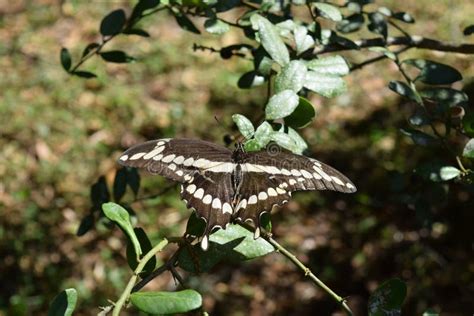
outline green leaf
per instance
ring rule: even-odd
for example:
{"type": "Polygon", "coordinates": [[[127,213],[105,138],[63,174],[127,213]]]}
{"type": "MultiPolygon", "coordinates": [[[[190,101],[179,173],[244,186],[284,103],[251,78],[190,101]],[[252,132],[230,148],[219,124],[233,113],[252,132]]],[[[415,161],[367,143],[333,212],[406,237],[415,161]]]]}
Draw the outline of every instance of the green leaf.
{"type": "Polygon", "coordinates": [[[72,64],[72,59],[68,49],[63,47],[60,52],[60,61],[63,68],[66,72],[69,72],[70,69],[72,64]]]}
{"type": "Polygon", "coordinates": [[[349,33],[354,32],[360,29],[363,25],[365,21],[364,17],[363,15],[359,13],[355,13],[346,18],[338,23],[337,22],[336,28],[339,32],[344,33],[349,33]]]}
{"type": "Polygon", "coordinates": [[[198,237],[203,235],[204,232],[206,227],[206,223],[205,220],[200,217],[195,213],[197,212],[193,212],[189,218],[187,223],[186,232],[187,234],[198,237]]]}
{"type": "Polygon", "coordinates": [[[101,205],[104,203],[108,202],[110,199],[110,195],[107,186],[106,181],[104,176],[101,176],[96,183],[93,184],[90,189],[90,195],[91,201],[96,209],[100,209],[101,205]]]}
{"type": "Polygon", "coordinates": [[[441,314],[432,309],[427,309],[427,310],[423,312],[422,316],[438,316],[441,314]]]}
{"type": "Polygon", "coordinates": [[[462,122],[464,131],[468,136],[473,137],[474,137],[474,112],[471,112],[464,116],[462,122]]]}
{"type": "Polygon", "coordinates": [[[200,31],[198,30],[194,24],[186,15],[181,12],[175,12],[173,11],[174,16],[178,24],[181,28],[185,30],[196,34],[200,34],[200,31]]]}
{"type": "Polygon", "coordinates": [[[272,59],[282,66],[286,65],[290,60],[289,54],[288,50],[280,36],[277,28],[269,21],[265,18],[257,14],[253,14],[250,19],[254,30],[258,31],[260,42],[272,59]]]}
{"type": "Polygon", "coordinates": [[[261,148],[265,147],[270,141],[271,139],[271,135],[273,131],[272,125],[265,121],[258,127],[254,135],[254,137],[256,141],[260,147],[261,148]]]}
{"type": "Polygon", "coordinates": [[[239,79],[237,84],[239,88],[243,89],[247,89],[253,87],[258,86],[264,83],[265,80],[263,76],[258,75],[258,73],[254,71],[250,71],[242,75],[239,79]]]}
{"type": "Polygon", "coordinates": [[[125,25],[126,19],[125,13],[123,9],[119,9],[111,12],[102,19],[100,27],[100,33],[104,36],[112,36],[120,33],[125,25]]]}
{"type": "Polygon", "coordinates": [[[77,292],[73,287],[68,289],[64,290],[55,297],[50,305],[49,311],[48,312],[48,316],[71,316],[75,308],[77,300],[77,292]]]}
{"type": "Polygon", "coordinates": [[[278,145],[284,148],[289,150],[294,153],[298,153],[299,148],[298,147],[293,138],[287,134],[283,132],[274,132],[272,135],[272,141],[276,142],[278,145]]]}
{"type": "Polygon", "coordinates": [[[288,116],[284,118],[285,124],[294,128],[302,128],[308,125],[314,118],[316,114],[313,106],[310,101],[302,97],[299,97],[299,103],[295,110],[288,116]]]}
{"type": "Polygon", "coordinates": [[[432,88],[428,88],[420,91],[420,95],[425,98],[431,99],[444,104],[448,106],[453,106],[463,102],[468,102],[469,98],[464,92],[450,88],[440,87],[434,87],[432,88]]]}
{"type": "Polygon", "coordinates": [[[113,186],[113,190],[114,200],[117,202],[122,198],[126,191],[127,181],[127,173],[128,173],[126,168],[122,168],[118,170],[117,171],[114,180],[113,186]]]}
{"type": "Polygon", "coordinates": [[[463,156],[469,158],[474,158],[474,138],[471,138],[467,143],[464,148],[463,151],[463,156]]]}
{"type": "Polygon", "coordinates": [[[88,79],[92,78],[96,78],[97,76],[97,75],[91,72],[85,71],[75,71],[71,73],[71,74],[79,77],[88,79]]]}
{"type": "Polygon", "coordinates": [[[131,224],[130,217],[128,211],[121,206],[112,202],[102,204],[102,209],[106,217],[112,221],[118,224],[120,228],[124,231],[129,238],[133,245],[135,250],[135,253],[139,256],[141,256],[143,252],[142,252],[140,244],[131,224]]]}
{"type": "Polygon", "coordinates": [[[89,214],[82,219],[80,224],[76,233],[77,236],[82,236],[85,234],[93,227],[95,218],[93,214],[89,214]]]}
{"type": "Polygon", "coordinates": [[[409,123],[414,126],[419,127],[429,125],[431,122],[431,120],[427,113],[425,108],[421,107],[418,107],[415,111],[415,112],[409,119],[409,123]]]}
{"type": "Polygon", "coordinates": [[[415,80],[419,80],[424,83],[434,85],[445,84],[449,84],[453,83],[462,79],[462,76],[457,70],[450,66],[433,61],[424,59],[409,59],[402,62],[411,65],[421,70],[419,75],[415,80]]]}
{"type": "Polygon", "coordinates": [[[127,168],[127,182],[130,187],[136,196],[138,193],[140,186],[140,176],[137,168],[127,168]]]}
{"type": "Polygon", "coordinates": [[[290,90],[284,90],[272,96],[266,106],[265,112],[267,120],[271,120],[285,117],[291,114],[295,109],[298,105],[299,97],[294,91],[290,90]]]}
{"type": "Polygon", "coordinates": [[[121,33],[128,35],[135,35],[143,37],[150,37],[150,35],[147,31],[140,29],[135,28],[131,29],[126,29],[121,33]]]}
{"type": "Polygon", "coordinates": [[[436,138],[432,136],[418,130],[410,129],[402,129],[401,132],[406,135],[412,138],[413,142],[418,145],[425,146],[435,146],[439,145],[439,140],[436,138]]]}
{"type": "MultiPolygon", "coordinates": [[[[145,232],[142,228],[136,227],[138,228],[134,228],[134,232],[137,237],[140,244],[142,250],[144,254],[148,253],[152,249],[152,245],[148,237],[145,232]]],[[[126,249],[127,261],[131,269],[134,270],[136,269],[139,263],[137,260],[138,255],[136,253],[132,242],[128,239],[126,249]]],[[[140,274],[143,277],[152,273],[156,266],[157,261],[154,255],[145,265],[145,266],[140,274]]]]}
{"type": "Polygon", "coordinates": [[[133,9],[131,16],[131,20],[134,21],[141,17],[144,11],[154,8],[160,4],[160,0],[140,0],[135,6],[133,9]]]}
{"type": "Polygon", "coordinates": [[[330,98],[334,97],[343,93],[346,91],[346,86],[345,82],[341,77],[337,76],[319,73],[312,71],[308,71],[306,75],[304,87],[317,93],[325,97],[330,98]]]}
{"type": "Polygon", "coordinates": [[[136,59],[126,54],[125,52],[121,51],[106,51],[108,52],[103,52],[99,53],[102,58],[106,61],[108,62],[119,63],[127,63],[131,62],[135,60],[136,59]]]}
{"type": "Polygon", "coordinates": [[[422,104],[422,100],[418,93],[412,89],[409,85],[403,82],[399,81],[390,81],[388,88],[390,89],[398,94],[403,96],[419,104],[422,104]]]}
{"type": "Polygon", "coordinates": [[[340,76],[343,76],[348,74],[350,70],[345,60],[342,56],[336,55],[335,56],[325,57],[317,59],[313,59],[307,63],[307,67],[312,70],[318,73],[325,74],[340,76]]]}
{"type": "Polygon", "coordinates": [[[207,19],[204,23],[205,28],[207,32],[212,34],[219,35],[223,34],[229,31],[230,29],[230,25],[216,18],[209,18],[211,19],[207,19]]]}
{"type": "Polygon", "coordinates": [[[259,46],[252,54],[254,57],[254,67],[257,72],[261,75],[265,76],[269,76],[272,72],[273,65],[275,62],[270,57],[263,47],[259,46]]]}
{"type": "Polygon", "coordinates": [[[247,141],[246,141],[244,145],[245,151],[247,152],[258,151],[262,148],[259,143],[256,139],[251,139],[247,141]]]}
{"type": "Polygon", "coordinates": [[[94,50],[100,46],[98,43],[92,42],[94,43],[89,43],[85,48],[82,54],[82,57],[84,57],[88,55],[92,50],[94,50]]]}
{"type": "Polygon", "coordinates": [[[404,12],[397,12],[392,15],[392,17],[403,22],[408,23],[415,23],[415,21],[413,17],[408,13],[404,12]]]}
{"type": "Polygon", "coordinates": [[[454,167],[450,166],[445,166],[440,169],[440,175],[441,179],[445,181],[450,180],[457,177],[461,174],[461,171],[458,169],[454,167]]]}
{"type": "Polygon", "coordinates": [[[302,137],[293,129],[290,127],[288,127],[288,134],[293,140],[296,146],[296,148],[293,152],[298,154],[302,154],[304,150],[306,150],[308,147],[306,143],[302,137]]]}
{"type": "Polygon", "coordinates": [[[388,34],[388,32],[387,23],[384,15],[378,12],[372,12],[374,13],[369,13],[368,17],[370,22],[368,26],[368,29],[374,33],[381,35],[386,39],[388,34]]]}
{"type": "Polygon", "coordinates": [[[219,262],[239,262],[244,260],[248,260],[263,256],[274,251],[274,247],[264,239],[260,238],[254,239],[254,234],[239,225],[230,224],[225,230],[221,229],[210,235],[209,240],[210,241],[208,250],[203,251],[199,245],[194,245],[191,250],[192,255],[187,248],[180,253],[178,261],[180,267],[187,271],[194,272],[204,272],[208,271],[219,262]]]}
{"type": "Polygon", "coordinates": [[[392,279],[385,282],[377,288],[375,292],[371,295],[369,299],[368,308],[369,316],[376,316],[399,315],[401,314],[401,307],[404,300],[406,296],[407,291],[406,284],[402,281],[398,279],[392,279]]]}
{"type": "Polygon", "coordinates": [[[313,37],[307,34],[308,33],[308,29],[304,26],[296,26],[294,30],[294,38],[296,46],[296,51],[298,55],[306,51],[312,47],[313,47],[315,42],[314,41],[313,37]]]}
{"type": "Polygon", "coordinates": [[[377,46],[373,47],[370,47],[369,49],[370,51],[379,52],[383,53],[385,56],[393,60],[396,60],[397,58],[397,56],[391,51],[388,48],[384,47],[377,46]]]}
{"type": "Polygon", "coordinates": [[[231,116],[233,120],[236,124],[240,132],[246,139],[251,139],[254,134],[255,130],[253,125],[251,121],[244,116],[240,114],[235,114],[231,116]]]}
{"type": "Polygon", "coordinates": [[[463,31],[463,34],[466,36],[473,34],[474,34],[474,24],[472,25],[470,25],[466,27],[463,31]]]}
{"type": "Polygon", "coordinates": [[[305,64],[301,61],[295,60],[284,66],[280,73],[276,76],[275,81],[275,92],[278,93],[284,90],[291,90],[297,93],[302,89],[306,74],[307,70],[305,64]]]}
{"type": "Polygon", "coordinates": [[[135,292],[130,295],[130,300],[133,305],[141,311],[149,314],[158,315],[184,313],[191,311],[201,307],[202,303],[202,297],[197,291],[190,289],[174,292],[135,292]]]}
{"type": "Polygon", "coordinates": [[[342,16],[338,8],[334,6],[329,4],[316,2],[312,4],[316,7],[318,13],[323,17],[337,22],[342,20],[342,16]]]}

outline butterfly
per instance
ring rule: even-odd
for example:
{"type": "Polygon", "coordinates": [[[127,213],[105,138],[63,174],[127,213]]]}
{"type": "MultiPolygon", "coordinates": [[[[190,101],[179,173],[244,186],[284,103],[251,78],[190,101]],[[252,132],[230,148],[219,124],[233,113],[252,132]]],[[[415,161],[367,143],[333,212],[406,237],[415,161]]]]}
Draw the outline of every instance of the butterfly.
{"type": "Polygon", "coordinates": [[[198,216],[206,221],[206,227],[201,240],[201,246],[205,251],[208,247],[208,235],[216,228],[225,228],[231,222],[236,220],[253,222],[255,226],[254,238],[260,237],[260,220],[263,213],[270,212],[275,205],[281,206],[289,201],[292,191],[311,190],[330,190],[348,193],[356,192],[356,186],[343,174],[318,160],[280,150],[267,150],[246,152],[242,144],[238,144],[234,150],[205,141],[193,139],[168,138],[149,141],[129,148],[119,158],[119,163],[125,166],[143,168],[153,174],[158,174],[175,181],[181,183],[181,197],[186,203],[188,208],[194,209],[198,216]]]}

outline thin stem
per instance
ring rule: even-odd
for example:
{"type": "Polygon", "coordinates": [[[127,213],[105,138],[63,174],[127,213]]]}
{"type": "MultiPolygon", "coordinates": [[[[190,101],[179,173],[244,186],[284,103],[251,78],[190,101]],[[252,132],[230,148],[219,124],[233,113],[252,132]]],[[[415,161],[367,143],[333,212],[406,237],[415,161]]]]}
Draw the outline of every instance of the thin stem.
{"type": "Polygon", "coordinates": [[[125,289],[119,299],[115,304],[112,314],[114,316],[118,316],[123,306],[129,297],[133,289],[139,275],[142,271],[148,261],[157,253],[161,251],[169,242],[165,239],[160,242],[153,248],[142,258],[137,267],[134,271],[134,275],[130,279],[125,289]]]}
{"type": "Polygon", "coordinates": [[[138,291],[155,278],[165,272],[169,270],[171,266],[174,266],[178,258],[181,248],[179,248],[170,258],[167,262],[158,268],[150,274],[144,278],[133,287],[132,292],[134,292],[138,291]]]}
{"type": "MultiPolygon", "coordinates": [[[[350,69],[351,72],[355,70],[358,70],[370,64],[389,58],[385,55],[381,55],[376,57],[375,57],[362,62],[358,64],[354,64],[350,69]]],[[[393,53],[397,56],[402,53],[412,48],[407,46],[393,53]]]]}
{"type": "Polygon", "coordinates": [[[275,240],[272,237],[263,235],[263,239],[264,238],[271,244],[281,253],[297,266],[299,269],[303,271],[305,276],[312,280],[314,284],[315,284],[329,294],[333,299],[337,301],[339,305],[343,308],[348,315],[352,316],[352,312],[347,304],[345,299],[339,296],[320,280],[317,276],[313,274],[311,270],[307,267],[294,255],[289,251],[282,246],[275,240]]]}

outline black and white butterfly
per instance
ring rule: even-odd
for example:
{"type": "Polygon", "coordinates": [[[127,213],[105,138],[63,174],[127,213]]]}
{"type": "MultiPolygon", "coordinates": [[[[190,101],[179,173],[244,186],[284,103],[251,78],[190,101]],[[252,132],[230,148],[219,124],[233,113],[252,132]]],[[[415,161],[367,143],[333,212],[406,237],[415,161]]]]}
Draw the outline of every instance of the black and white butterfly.
{"type": "Polygon", "coordinates": [[[331,190],[348,193],[356,192],[356,187],[348,178],[333,168],[314,159],[286,152],[269,150],[254,152],[245,152],[241,144],[233,151],[206,141],[190,139],[158,139],[137,145],[125,151],[118,160],[124,166],[145,168],[150,172],[181,183],[181,197],[187,203],[187,207],[195,210],[198,216],[206,220],[206,227],[201,243],[203,250],[208,248],[208,236],[215,227],[224,228],[233,220],[252,221],[256,226],[255,239],[260,236],[260,216],[266,212],[270,212],[275,205],[282,205],[288,201],[293,191],[308,190],[331,190]]]}

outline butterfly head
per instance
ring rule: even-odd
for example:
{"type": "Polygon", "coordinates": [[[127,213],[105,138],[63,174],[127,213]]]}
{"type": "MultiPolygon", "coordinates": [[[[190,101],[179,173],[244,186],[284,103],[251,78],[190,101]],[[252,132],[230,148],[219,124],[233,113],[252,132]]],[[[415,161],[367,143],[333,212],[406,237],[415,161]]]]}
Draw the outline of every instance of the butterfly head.
{"type": "Polygon", "coordinates": [[[242,142],[237,142],[235,145],[235,149],[232,155],[234,161],[240,161],[243,157],[245,152],[244,145],[242,142]]]}

